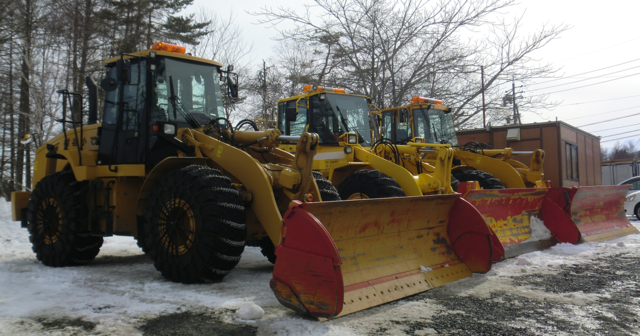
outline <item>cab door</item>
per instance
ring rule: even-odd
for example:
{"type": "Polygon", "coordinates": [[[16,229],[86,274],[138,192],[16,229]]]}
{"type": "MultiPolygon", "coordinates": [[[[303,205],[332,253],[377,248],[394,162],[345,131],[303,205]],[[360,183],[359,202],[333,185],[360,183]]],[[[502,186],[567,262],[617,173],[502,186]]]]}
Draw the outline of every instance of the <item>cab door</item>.
{"type": "MultiPolygon", "coordinates": [[[[98,164],[104,165],[123,164],[139,164],[145,162],[144,141],[140,141],[142,135],[147,131],[140,128],[145,125],[148,92],[147,91],[146,60],[131,61],[131,81],[129,85],[118,84],[117,90],[106,92],[98,155],[98,164]],[[122,96],[122,104],[119,102],[122,96]],[[124,90],[121,97],[121,90],[124,90]]],[[[116,68],[114,67],[108,71],[107,77],[116,78],[116,68]]]]}

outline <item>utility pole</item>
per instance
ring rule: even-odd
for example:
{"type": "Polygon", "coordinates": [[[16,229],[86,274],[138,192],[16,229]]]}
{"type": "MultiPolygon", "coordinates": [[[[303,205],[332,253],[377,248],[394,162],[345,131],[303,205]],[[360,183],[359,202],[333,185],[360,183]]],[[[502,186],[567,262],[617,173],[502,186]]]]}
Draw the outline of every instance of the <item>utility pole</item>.
{"type": "MultiPolygon", "coordinates": [[[[513,120],[513,124],[522,124],[518,106],[516,102],[516,95],[523,92],[516,92],[515,80],[515,76],[512,76],[512,89],[505,91],[505,95],[502,99],[502,105],[505,106],[510,103],[513,104],[513,117],[507,117],[507,123],[510,123],[511,120],[513,120]]],[[[522,85],[518,87],[524,87],[522,85]]],[[[518,98],[523,98],[522,96],[518,98]]]]}
{"type": "Polygon", "coordinates": [[[513,75],[512,77],[512,92],[513,114],[513,120],[514,124],[520,124],[521,126],[521,121],[518,108],[516,102],[515,79],[513,75]]]}
{"type": "Polygon", "coordinates": [[[485,67],[481,66],[481,74],[482,94],[482,102],[483,122],[483,128],[486,128],[486,118],[485,99],[485,92],[484,73],[484,68],[485,67]]]}
{"type": "Polygon", "coordinates": [[[512,76],[512,86],[513,112],[513,118],[514,124],[518,124],[517,109],[516,104],[516,100],[515,83],[514,76],[512,76]]]}
{"type": "Polygon", "coordinates": [[[267,123],[269,119],[270,120],[269,116],[267,116],[267,70],[266,63],[263,59],[263,67],[262,76],[263,81],[262,85],[263,93],[263,117],[267,123]]]}

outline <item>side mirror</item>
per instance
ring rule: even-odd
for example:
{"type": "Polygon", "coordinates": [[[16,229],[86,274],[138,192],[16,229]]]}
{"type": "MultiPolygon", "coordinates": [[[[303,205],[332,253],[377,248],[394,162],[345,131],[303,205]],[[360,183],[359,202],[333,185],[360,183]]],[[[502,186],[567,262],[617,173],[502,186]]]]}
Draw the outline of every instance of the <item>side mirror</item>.
{"type": "Polygon", "coordinates": [[[130,61],[127,59],[122,58],[117,60],[116,64],[116,68],[117,78],[118,82],[121,82],[126,85],[130,83],[131,79],[131,70],[130,61]]]}
{"type": "Polygon", "coordinates": [[[291,107],[287,107],[285,111],[285,120],[289,122],[295,122],[297,119],[297,114],[296,107],[292,106],[291,107]]]}
{"type": "Polygon", "coordinates": [[[230,95],[234,98],[238,98],[238,88],[237,75],[235,79],[231,74],[227,74],[227,86],[229,90],[230,95]]]}
{"type": "Polygon", "coordinates": [[[118,82],[116,79],[107,77],[108,78],[104,78],[100,83],[100,87],[107,92],[116,90],[118,86],[118,82]]]}

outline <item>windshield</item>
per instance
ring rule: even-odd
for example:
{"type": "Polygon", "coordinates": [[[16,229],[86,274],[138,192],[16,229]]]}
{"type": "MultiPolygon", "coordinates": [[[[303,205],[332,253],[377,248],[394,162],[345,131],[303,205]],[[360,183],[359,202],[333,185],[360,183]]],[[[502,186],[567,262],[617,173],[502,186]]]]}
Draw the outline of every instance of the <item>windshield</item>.
{"type": "Polygon", "coordinates": [[[371,142],[371,135],[368,116],[369,112],[366,97],[353,96],[340,94],[325,93],[327,94],[318,94],[310,97],[310,108],[309,112],[310,120],[309,131],[318,133],[322,144],[338,144],[338,140],[339,136],[347,132],[359,133],[359,143],[365,146],[370,146],[371,142]]]}
{"type": "Polygon", "coordinates": [[[413,110],[414,127],[416,136],[417,137],[425,138],[426,143],[449,144],[456,147],[458,143],[453,123],[453,117],[444,111],[436,109],[417,108],[413,110]]]}
{"type": "Polygon", "coordinates": [[[213,65],[197,63],[169,58],[160,58],[154,77],[153,98],[151,109],[151,119],[152,123],[159,121],[172,121],[185,122],[184,118],[179,111],[175,111],[170,99],[171,95],[171,86],[168,82],[172,81],[173,87],[173,92],[180,102],[190,113],[195,119],[203,125],[216,118],[225,116],[222,100],[222,96],[219,84],[220,76],[217,67],[213,65]]]}

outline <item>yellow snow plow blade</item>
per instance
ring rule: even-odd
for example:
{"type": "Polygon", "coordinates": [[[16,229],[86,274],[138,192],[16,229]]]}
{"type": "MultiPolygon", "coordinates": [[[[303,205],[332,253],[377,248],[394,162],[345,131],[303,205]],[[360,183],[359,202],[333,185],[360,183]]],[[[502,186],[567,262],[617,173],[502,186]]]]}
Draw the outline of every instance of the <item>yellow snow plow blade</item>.
{"type": "Polygon", "coordinates": [[[283,305],[318,318],[338,317],[402,298],[470,276],[472,272],[484,272],[489,271],[494,253],[504,253],[497,239],[477,210],[457,194],[396,198],[372,199],[333,202],[305,203],[295,202],[285,215],[281,242],[276,249],[277,260],[270,285],[276,296],[283,305]]]}

